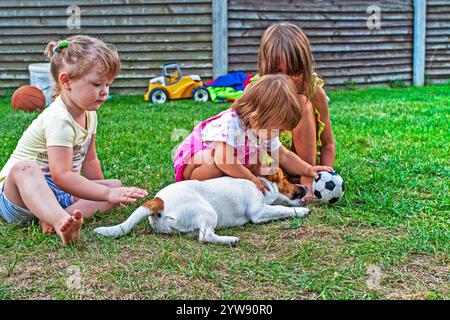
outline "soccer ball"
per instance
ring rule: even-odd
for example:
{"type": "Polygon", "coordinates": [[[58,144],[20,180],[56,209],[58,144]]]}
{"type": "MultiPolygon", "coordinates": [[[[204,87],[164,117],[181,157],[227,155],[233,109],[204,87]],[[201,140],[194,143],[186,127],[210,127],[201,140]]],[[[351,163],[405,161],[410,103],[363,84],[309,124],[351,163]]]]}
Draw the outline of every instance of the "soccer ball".
{"type": "Polygon", "coordinates": [[[341,176],[334,172],[322,171],[318,173],[318,178],[313,181],[312,187],[314,195],[322,202],[333,204],[337,202],[344,194],[345,184],[341,176]]]}

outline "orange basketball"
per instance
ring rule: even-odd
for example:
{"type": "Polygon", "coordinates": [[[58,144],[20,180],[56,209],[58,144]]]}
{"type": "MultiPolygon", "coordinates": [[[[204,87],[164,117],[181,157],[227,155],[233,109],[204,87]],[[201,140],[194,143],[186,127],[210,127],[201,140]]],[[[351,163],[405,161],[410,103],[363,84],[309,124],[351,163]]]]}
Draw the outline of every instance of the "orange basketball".
{"type": "Polygon", "coordinates": [[[30,85],[26,85],[19,88],[13,93],[11,101],[12,107],[14,109],[18,109],[23,110],[29,112],[33,112],[38,109],[43,110],[46,104],[46,100],[44,95],[42,91],[38,88],[30,85]]]}

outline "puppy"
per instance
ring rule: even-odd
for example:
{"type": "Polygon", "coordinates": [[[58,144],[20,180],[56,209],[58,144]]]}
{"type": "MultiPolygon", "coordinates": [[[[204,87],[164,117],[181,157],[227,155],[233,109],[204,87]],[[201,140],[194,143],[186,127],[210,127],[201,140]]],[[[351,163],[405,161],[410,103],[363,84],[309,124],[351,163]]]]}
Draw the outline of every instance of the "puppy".
{"type": "Polygon", "coordinates": [[[240,241],[238,237],[215,235],[215,229],[244,225],[249,222],[260,223],[290,217],[306,217],[309,209],[300,207],[304,203],[300,200],[307,192],[307,188],[301,185],[294,185],[285,178],[281,169],[276,169],[275,175],[262,178],[269,188],[265,194],[258,190],[254,183],[248,180],[229,177],[222,177],[204,181],[188,180],[172,184],[159,191],[154,198],[144,204],[132,213],[126,221],[116,226],[95,228],[94,233],[105,236],[119,237],[129,233],[134,226],[144,219],[148,217],[151,225],[156,232],[171,234],[177,233],[198,235],[198,240],[218,244],[233,245],[240,241]]]}

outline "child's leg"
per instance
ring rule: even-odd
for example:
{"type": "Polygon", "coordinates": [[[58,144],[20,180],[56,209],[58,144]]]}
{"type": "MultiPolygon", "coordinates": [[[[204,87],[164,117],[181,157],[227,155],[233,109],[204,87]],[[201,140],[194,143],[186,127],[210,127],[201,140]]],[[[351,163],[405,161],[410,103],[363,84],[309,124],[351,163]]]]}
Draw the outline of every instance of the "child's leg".
{"type": "Polygon", "coordinates": [[[215,151],[212,149],[206,149],[195,154],[190,161],[186,166],[183,173],[183,178],[186,180],[204,180],[216,178],[223,176],[225,174],[215,165],[213,153],[215,151]]]}
{"type": "Polygon", "coordinates": [[[225,174],[215,165],[208,165],[204,164],[197,167],[196,167],[192,173],[191,178],[193,180],[200,180],[200,181],[217,178],[222,176],[225,174]]]}
{"type": "Polygon", "coordinates": [[[21,161],[12,168],[4,184],[4,193],[10,202],[18,206],[29,210],[41,221],[54,227],[55,231],[61,238],[64,244],[78,241],[80,236],[80,228],[83,223],[83,219],[80,211],[75,211],[71,214],[67,213],[59,204],[47,183],[41,170],[35,162],[31,161],[21,161]]]}
{"type": "MultiPolygon", "coordinates": [[[[65,209],[68,213],[72,213],[75,210],[80,210],[83,214],[83,218],[89,218],[93,216],[95,212],[99,211],[103,213],[111,210],[115,205],[110,203],[106,201],[94,201],[83,199],[78,199],[70,206],[65,209]]],[[[114,179],[108,180],[93,180],[92,182],[107,186],[111,188],[118,188],[122,187],[122,183],[118,180],[114,179]]]]}

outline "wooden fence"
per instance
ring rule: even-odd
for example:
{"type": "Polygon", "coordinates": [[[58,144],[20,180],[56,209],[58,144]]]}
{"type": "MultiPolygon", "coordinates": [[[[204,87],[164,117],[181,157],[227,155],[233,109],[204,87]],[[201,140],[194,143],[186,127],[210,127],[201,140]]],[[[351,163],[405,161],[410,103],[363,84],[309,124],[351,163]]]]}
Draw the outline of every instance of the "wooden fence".
{"type": "MultiPolygon", "coordinates": [[[[353,0],[277,0],[162,0],[46,1],[10,1],[0,0],[0,94],[4,94],[28,82],[28,64],[45,61],[43,50],[49,41],[80,33],[96,36],[117,46],[123,63],[123,70],[113,86],[115,93],[143,94],[150,78],[160,75],[163,63],[178,62],[186,74],[198,74],[206,80],[222,73],[240,70],[252,73],[256,72],[256,62],[259,43],[262,33],[270,24],[280,21],[290,21],[302,27],[310,40],[314,54],[316,71],[326,79],[328,88],[347,86],[368,86],[404,83],[408,85],[413,83],[414,53],[414,0],[353,0]],[[81,29],[69,30],[67,24],[70,14],[66,9],[75,3],[81,9],[81,29]],[[371,4],[380,7],[380,28],[369,28],[367,22],[372,13],[367,9],[371,4]]],[[[427,0],[426,13],[425,62],[425,81],[429,83],[446,83],[450,78],[450,0],[427,0]]]]}
{"type": "Polygon", "coordinates": [[[425,83],[448,83],[450,78],[450,1],[436,0],[427,0],[426,25],[425,78],[425,83]]]}
{"type": "Polygon", "coordinates": [[[127,1],[119,0],[97,1],[70,1],[66,0],[50,1],[18,1],[0,1],[0,94],[9,88],[15,88],[27,82],[29,77],[27,67],[29,63],[45,61],[44,48],[49,41],[80,33],[96,36],[117,46],[123,65],[121,73],[113,85],[115,92],[126,93],[143,94],[150,78],[161,74],[161,66],[165,63],[174,62],[179,63],[186,73],[200,74],[206,78],[212,78],[212,21],[211,0],[189,0],[151,1],[139,0],[127,1]],[[75,3],[81,8],[81,29],[69,30],[67,26],[69,15],[66,9],[75,3]]]}

